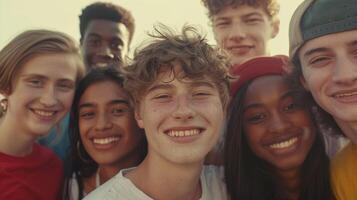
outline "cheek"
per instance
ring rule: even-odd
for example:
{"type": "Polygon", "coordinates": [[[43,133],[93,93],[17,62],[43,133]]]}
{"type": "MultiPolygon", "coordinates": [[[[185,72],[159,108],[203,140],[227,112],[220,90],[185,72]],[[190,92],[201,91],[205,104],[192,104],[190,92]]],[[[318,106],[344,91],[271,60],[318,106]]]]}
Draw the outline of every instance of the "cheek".
{"type": "Polygon", "coordinates": [[[70,107],[71,107],[74,95],[74,91],[66,93],[65,93],[60,96],[60,100],[67,111],[69,111],[70,107]]]}
{"type": "Polygon", "coordinates": [[[90,127],[94,125],[94,122],[93,121],[83,120],[79,120],[78,123],[79,132],[82,139],[84,139],[84,138],[86,134],[90,128],[90,127]]]}

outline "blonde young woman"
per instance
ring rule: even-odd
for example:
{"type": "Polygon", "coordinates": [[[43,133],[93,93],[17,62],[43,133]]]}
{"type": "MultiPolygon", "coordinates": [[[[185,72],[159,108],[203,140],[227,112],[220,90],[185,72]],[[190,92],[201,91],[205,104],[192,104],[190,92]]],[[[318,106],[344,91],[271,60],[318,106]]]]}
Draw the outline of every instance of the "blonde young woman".
{"type": "Polygon", "coordinates": [[[7,44],[0,52],[0,92],[5,98],[2,102],[2,115],[0,122],[0,199],[24,199],[49,200],[58,198],[62,184],[63,172],[61,160],[50,150],[37,144],[36,140],[40,137],[46,135],[67,113],[71,105],[77,81],[84,75],[84,68],[78,47],[72,39],[63,33],[45,30],[31,30],[20,34],[7,44]]]}

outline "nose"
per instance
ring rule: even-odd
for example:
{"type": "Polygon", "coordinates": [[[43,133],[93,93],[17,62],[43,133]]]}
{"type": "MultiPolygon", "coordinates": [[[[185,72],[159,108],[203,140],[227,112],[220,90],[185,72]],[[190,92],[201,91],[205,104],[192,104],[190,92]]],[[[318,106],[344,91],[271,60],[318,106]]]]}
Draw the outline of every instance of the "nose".
{"type": "Polygon", "coordinates": [[[273,112],[271,116],[271,121],[270,119],[268,127],[270,132],[275,133],[284,133],[291,125],[291,121],[290,123],[289,118],[282,114],[278,112],[273,112]]]}
{"type": "Polygon", "coordinates": [[[109,44],[102,44],[98,50],[97,53],[97,55],[105,59],[114,59],[114,54],[111,50],[109,44]]]}
{"type": "Polygon", "coordinates": [[[192,109],[190,99],[185,95],[180,95],[182,96],[178,96],[176,100],[176,104],[173,113],[172,111],[172,115],[175,119],[186,120],[193,119],[195,115],[195,111],[192,109]]]}
{"type": "Polygon", "coordinates": [[[246,37],[246,33],[245,28],[244,28],[238,23],[234,23],[231,28],[229,32],[228,38],[230,39],[228,40],[239,41],[245,38],[246,37]]]}
{"type": "Polygon", "coordinates": [[[338,60],[337,61],[335,65],[332,74],[332,78],[333,82],[338,83],[336,84],[350,85],[354,84],[356,82],[357,78],[357,63],[351,60],[356,58],[343,58],[338,60]]]}
{"type": "Polygon", "coordinates": [[[109,129],[113,126],[112,125],[110,118],[107,114],[99,114],[97,119],[95,123],[95,130],[100,131],[109,129]]]}
{"type": "Polygon", "coordinates": [[[52,107],[56,105],[58,101],[58,100],[56,96],[56,92],[54,86],[49,86],[45,88],[40,98],[40,102],[43,106],[48,107],[52,107]]]}

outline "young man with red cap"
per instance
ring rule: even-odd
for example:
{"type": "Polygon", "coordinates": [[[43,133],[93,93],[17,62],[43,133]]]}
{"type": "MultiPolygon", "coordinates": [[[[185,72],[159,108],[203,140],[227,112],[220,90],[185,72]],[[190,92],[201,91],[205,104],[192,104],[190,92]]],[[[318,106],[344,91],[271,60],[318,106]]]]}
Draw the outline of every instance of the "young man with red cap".
{"type": "Polygon", "coordinates": [[[301,81],[305,88],[310,92],[319,106],[320,114],[320,120],[337,132],[338,132],[350,139],[350,143],[340,152],[336,155],[332,161],[332,168],[331,173],[333,181],[333,185],[337,198],[343,200],[348,200],[357,199],[357,86],[357,2],[354,0],[305,0],[296,10],[290,23],[290,57],[294,66],[294,71],[295,77],[301,81]]]}

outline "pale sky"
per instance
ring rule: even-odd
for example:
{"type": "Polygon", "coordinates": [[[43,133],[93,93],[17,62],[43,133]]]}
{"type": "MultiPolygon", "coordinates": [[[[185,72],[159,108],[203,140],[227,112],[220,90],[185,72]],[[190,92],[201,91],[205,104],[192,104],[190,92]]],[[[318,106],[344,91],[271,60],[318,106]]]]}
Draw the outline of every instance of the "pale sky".
{"type": "MultiPolygon", "coordinates": [[[[64,32],[79,40],[79,21],[78,17],[82,8],[96,0],[0,0],[0,48],[4,47],[13,37],[25,30],[30,29],[44,28],[56,30],[64,32]]],[[[131,11],[136,21],[136,29],[132,46],[132,50],[147,38],[146,33],[152,30],[153,25],[158,22],[180,29],[185,23],[197,25],[204,34],[205,32],[211,44],[215,44],[208,18],[206,14],[206,10],[199,0],[111,0],[110,2],[124,6],[131,11]]],[[[281,8],[279,14],[281,22],[280,31],[276,38],[272,40],[270,47],[270,51],[272,55],[281,54],[288,54],[288,25],[292,14],[295,9],[302,0],[279,0],[281,8]]]]}

